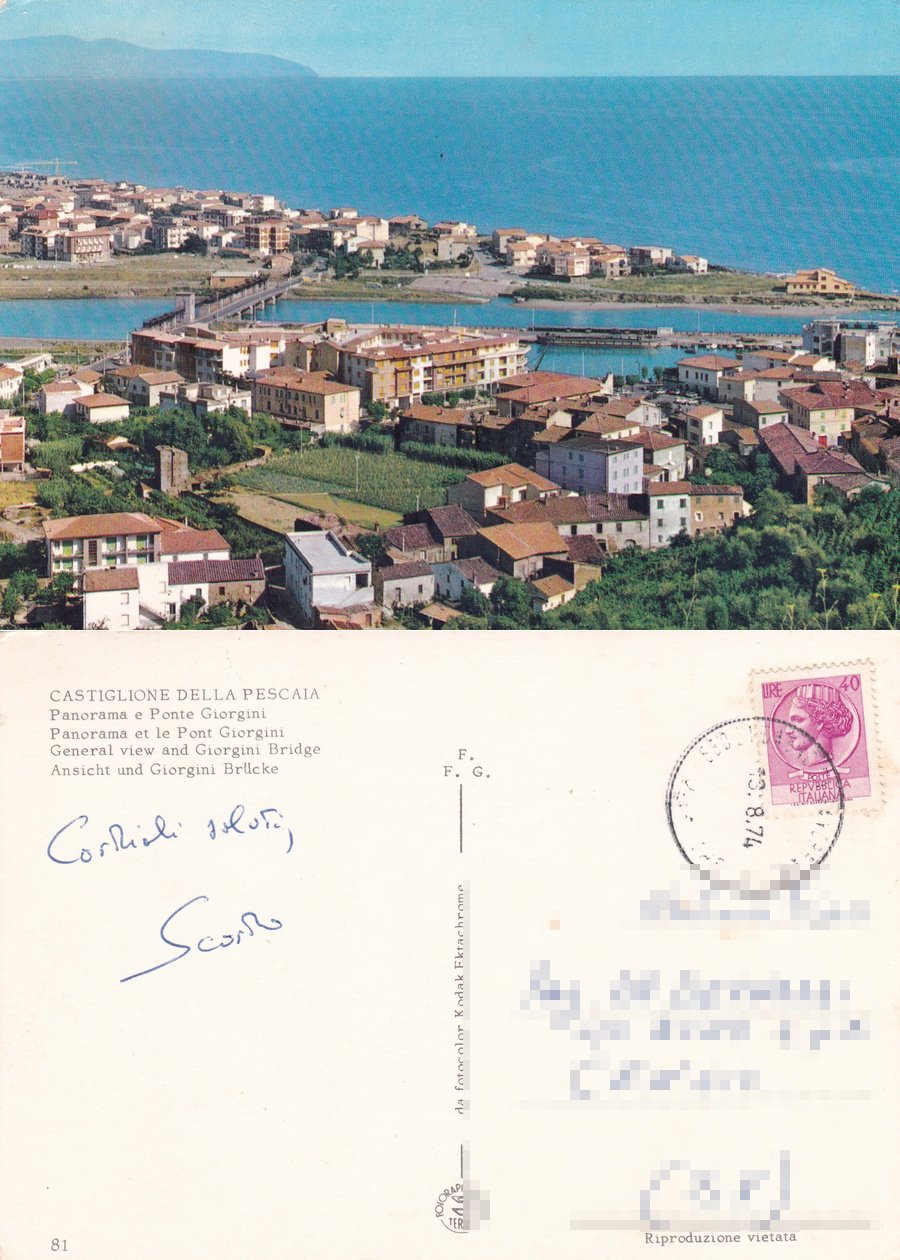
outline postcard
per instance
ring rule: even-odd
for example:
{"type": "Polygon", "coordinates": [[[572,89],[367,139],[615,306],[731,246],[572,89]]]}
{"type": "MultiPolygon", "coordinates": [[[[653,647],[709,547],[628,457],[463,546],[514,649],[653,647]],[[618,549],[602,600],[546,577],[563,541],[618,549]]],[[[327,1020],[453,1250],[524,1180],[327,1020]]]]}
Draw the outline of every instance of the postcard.
{"type": "Polygon", "coordinates": [[[897,880],[898,664],[887,637],[876,634],[543,635],[469,636],[311,635],[270,634],[264,654],[255,635],[178,635],[48,635],[7,635],[0,644],[2,1100],[3,1255],[13,1260],[59,1254],[96,1260],[444,1258],[464,1248],[484,1258],[778,1255],[873,1259],[898,1253],[897,880]]]}

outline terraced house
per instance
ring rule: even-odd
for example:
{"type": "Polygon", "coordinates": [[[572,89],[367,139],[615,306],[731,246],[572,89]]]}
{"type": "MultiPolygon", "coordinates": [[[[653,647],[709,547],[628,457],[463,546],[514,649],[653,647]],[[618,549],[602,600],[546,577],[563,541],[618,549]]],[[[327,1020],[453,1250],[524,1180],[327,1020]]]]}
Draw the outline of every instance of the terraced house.
{"type": "Polygon", "coordinates": [[[423,394],[473,388],[492,391],[499,382],[522,371],[526,367],[527,347],[510,335],[482,335],[450,329],[378,328],[360,334],[328,338],[314,348],[314,366],[361,390],[362,402],[383,402],[390,406],[408,407],[420,401],[423,394]]]}
{"type": "Polygon", "coordinates": [[[82,516],[45,521],[43,526],[46,541],[48,577],[67,572],[77,576],[88,569],[103,569],[154,562],[159,559],[159,548],[162,529],[160,522],[143,513],[113,513],[82,516]]]}
{"type": "Polygon", "coordinates": [[[335,380],[324,372],[306,372],[292,368],[281,367],[259,372],[252,382],[254,412],[267,412],[287,427],[306,427],[317,433],[332,432],[345,433],[357,430],[359,423],[360,401],[360,389],[335,380]]]}
{"type": "Polygon", "coordinates": [[[121,512],[80,516],[45,521],[43,526],[46,541],[48,577],[67,572],[77,576],[89,570],[137,566],[159,562],[182,562],[192,560],[228,560],[231,554],[230,544],[215,530],[196,530],[142,513],[121,512]]]}

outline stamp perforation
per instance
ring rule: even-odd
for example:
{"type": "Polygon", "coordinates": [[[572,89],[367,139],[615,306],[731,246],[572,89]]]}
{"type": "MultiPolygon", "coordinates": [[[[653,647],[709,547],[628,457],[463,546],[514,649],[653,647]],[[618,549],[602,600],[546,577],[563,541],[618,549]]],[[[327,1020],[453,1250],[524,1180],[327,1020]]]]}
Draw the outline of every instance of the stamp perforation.
{"type": "Polygon", "coordinates": [[[752,670],[748,678],[753,712],[764,712],[761,700],[763,682],[779,679],[799,681],[805,678],[811,681],[824,676],[858,674],[864,681],[863,719],[869,763],[870,795],[847,799],[848,811],[866,816],[875,816],[881,813],[885,798],[884,758],[881,745],[878,696],[875,662],[869,657],[863,656],[855,659],[817,660],[804,664],[762,665],[752,670]]]}

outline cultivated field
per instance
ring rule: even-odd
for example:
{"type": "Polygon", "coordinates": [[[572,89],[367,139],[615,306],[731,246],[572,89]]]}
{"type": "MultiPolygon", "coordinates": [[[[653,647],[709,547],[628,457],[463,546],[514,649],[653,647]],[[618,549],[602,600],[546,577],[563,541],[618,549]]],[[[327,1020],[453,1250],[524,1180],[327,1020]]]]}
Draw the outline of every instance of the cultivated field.
{"type": "Polygon", "coordinates": [[[396,513],[404,513],[446,502],[446,487],[464,479],[466,472],[458,467],[415,460],[393,452],[375,454],[336,446],[332,447],[311,447],[303,451],[273,457],[265,467],[249,470],[235,478],[239,485],[271,495],[288,496],[296,503],[298,496],[331,495],[396,513]]]}
{"type": "Polygon", "coordinates": [[[316,493],[275,495],[242,488],[227,493],[226,500],[234,504],[242,518],[261,526],[281,532],[293,530],[298,508],[327,516],[332,515],[368,531],[379,532],[398,524],[403,520],[399,514],[331,494],[316,493]]]}

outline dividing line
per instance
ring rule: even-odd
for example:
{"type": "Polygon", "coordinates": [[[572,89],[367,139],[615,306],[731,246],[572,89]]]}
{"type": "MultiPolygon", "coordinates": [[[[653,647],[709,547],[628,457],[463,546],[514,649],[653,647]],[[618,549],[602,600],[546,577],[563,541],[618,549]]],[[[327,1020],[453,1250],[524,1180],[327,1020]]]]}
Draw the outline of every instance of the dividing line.
{"type": "Polygon", "coordinates": [[[463,786],[461,783],[459,786],[459,851],[461,855],[463,852],[463,786]]]}

